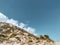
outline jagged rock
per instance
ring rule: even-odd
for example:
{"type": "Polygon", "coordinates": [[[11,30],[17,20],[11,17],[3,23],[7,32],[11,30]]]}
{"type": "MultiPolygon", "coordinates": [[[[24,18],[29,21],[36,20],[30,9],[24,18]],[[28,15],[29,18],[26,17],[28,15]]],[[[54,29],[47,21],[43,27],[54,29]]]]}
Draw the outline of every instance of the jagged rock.
{"type": "Polygon", "coordinates": [[[0,22],[0,45],[54,45],[54,42],[46,35],[42,37],[38,37],[33,35],[34,34],[31,34],[24,30],[19,28],[19,27],[13,25],[8,23],[2,22],[0,22]]]}

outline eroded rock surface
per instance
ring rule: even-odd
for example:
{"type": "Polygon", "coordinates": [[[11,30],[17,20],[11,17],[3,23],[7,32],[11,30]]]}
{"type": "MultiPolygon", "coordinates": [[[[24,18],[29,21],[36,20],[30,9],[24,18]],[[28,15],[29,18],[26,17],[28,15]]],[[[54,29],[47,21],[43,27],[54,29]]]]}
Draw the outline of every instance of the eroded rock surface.
{"type": "Polygon", "coordinates": [[[45,35],[45,37],[43,36],[39,37],[35,36],[32,34],[31,34],[24,30],[19,28],[20,27],[14,26],[14,25],[2,22],[0,22],[0,45],[55,45],[54,41],[52,41],[49,37],[45,35]]]}

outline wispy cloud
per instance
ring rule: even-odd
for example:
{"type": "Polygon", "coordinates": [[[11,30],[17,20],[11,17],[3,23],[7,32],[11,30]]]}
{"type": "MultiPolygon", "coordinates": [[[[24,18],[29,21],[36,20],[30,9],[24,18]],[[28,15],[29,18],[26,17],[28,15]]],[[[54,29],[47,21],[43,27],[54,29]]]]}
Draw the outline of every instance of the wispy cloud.
{"type": "Polygon", "coordinates": [[[35,30],[36,29],[28,26],[27,25],[27,24],[22,23],[24,22],[19,23],[18,21],[13,19],[14,18],[9,19],[9,17],[8,17],[2,13],[0,11],[0,22],[3,22],[10,23],[21,28],[22,29],[23,29],[35,35],[36,35],[35,30]]]}

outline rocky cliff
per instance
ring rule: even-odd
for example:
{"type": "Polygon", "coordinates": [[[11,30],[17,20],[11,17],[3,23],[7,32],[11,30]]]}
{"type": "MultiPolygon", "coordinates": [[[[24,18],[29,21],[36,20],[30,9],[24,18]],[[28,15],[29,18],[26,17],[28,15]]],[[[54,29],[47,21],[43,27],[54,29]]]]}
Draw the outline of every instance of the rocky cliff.
{"type": "Polygon", "coordinates": [[[35,36],[32,34],[31,34],[24,30],[19,28],[19,27],[13,25],[8,23],[0,22],[0,45],[55,45],[54,41],[49,38],[50,37],[46,35],[42,36],[42,35],[39,37],[35,36]]]}

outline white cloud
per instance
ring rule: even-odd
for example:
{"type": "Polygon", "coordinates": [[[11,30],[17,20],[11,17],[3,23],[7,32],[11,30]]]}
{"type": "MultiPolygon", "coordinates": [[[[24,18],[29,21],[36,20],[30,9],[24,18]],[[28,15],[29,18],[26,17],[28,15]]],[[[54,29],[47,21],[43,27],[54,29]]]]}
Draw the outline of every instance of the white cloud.
{"type": "Polygon", "coordinates": [[[31,33],[35,33],[35,29],[31,27],[26,27],[28,28],[22,28],[31,33]]]}
{"type": "Polygon", "coordinates": [[[26,26],[27,25],[21,22],[19,25],[20,28],[25,28],[26,26]]]}
{"type": "Polygon", "coordinates": [[[4,14],[0,13],[0,22],[6,22],[8,18],[8,16],[7,18],[4,14]]]}
{"type": "Polygon", "coordinates": [[[9,19],[7,16],[0,12],[0,22],[3,22],[10,23],[21,28],[22,29],[23,29],[35,35],[36,35],[35,30],[36,29],[28,26],[27,28],[27,24],[21,23],[23,22],[19,23],[17,22],[19,21],[12,19],[14,18],[9,19]]]}
{"type": "Polygon", "coordinates": [[[14,25],[18,26],[18,21],[17,21],[13,19],[7,19],[7,21],[5,22],[10,23],[14,25]]]}

